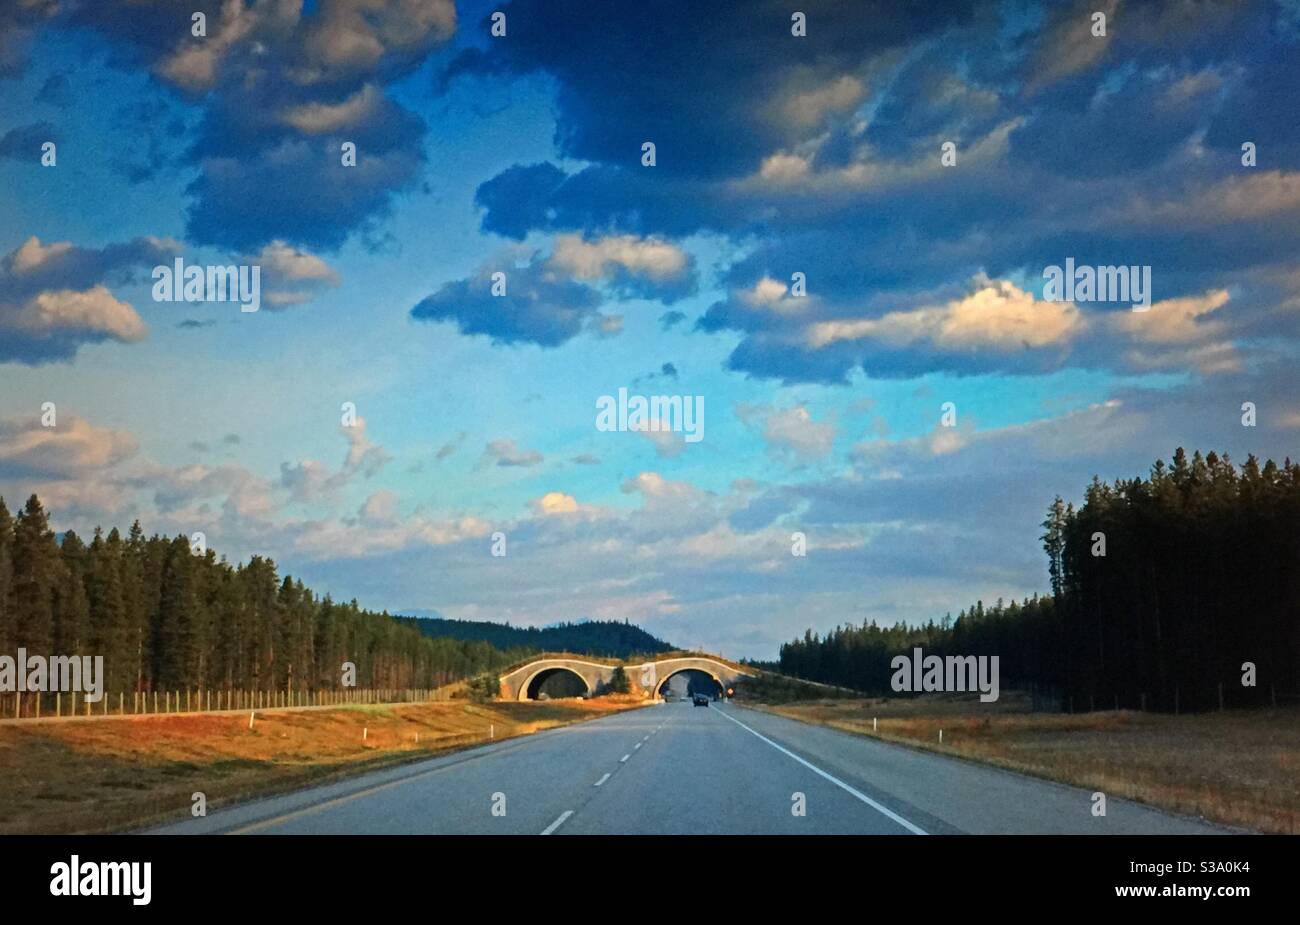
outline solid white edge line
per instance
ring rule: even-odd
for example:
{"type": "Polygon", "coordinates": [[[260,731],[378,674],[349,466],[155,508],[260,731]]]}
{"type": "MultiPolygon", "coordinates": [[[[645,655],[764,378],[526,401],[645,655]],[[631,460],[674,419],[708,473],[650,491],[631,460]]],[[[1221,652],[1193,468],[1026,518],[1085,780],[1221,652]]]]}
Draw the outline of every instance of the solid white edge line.
{"type": "Polygon", "coordinates": [[[611,774],[607,772],[597,781],[595,782],[594,786],[599,787],[603,785],[611,776],[611,774]]]}
{"type": "Polygon", "coordinates": [[[544,830],[540,834],[544,836],[550,835],[557,829],[573,814],[573,810],[566,810],[552,823],[544,830]]]}
{"type": "Polygon", "coordinates": [[[761,740],[842,789],[916,835],[927,835],[927,832],[887,808],[836,777],[819,768],[770,739],[723,711],[721,715],[740,726],[761,740]]]}

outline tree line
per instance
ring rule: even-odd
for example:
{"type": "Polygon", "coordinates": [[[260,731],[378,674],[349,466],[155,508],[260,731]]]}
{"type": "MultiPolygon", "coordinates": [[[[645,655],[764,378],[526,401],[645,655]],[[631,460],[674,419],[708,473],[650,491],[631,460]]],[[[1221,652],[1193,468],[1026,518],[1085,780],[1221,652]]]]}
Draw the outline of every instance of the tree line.
{"type": "Polygon", "coordinates": [[[1260,462],[1252,455],[1238,469],[1225,454],[1188,455],[1179,447],[1170,464],[1157,460],[1147,476],[1106,483],[1094,476],[1078,508],[1056,497],[1042,526],[1051,594],[986,608],[982,602],[937,623],[842,626],[821,637],[811,632],[781,647],[779,667],[788,674],[878,694],[890,694],[891,658],[919,646],[936,655],[998,655],[1003,687],[1031,689],[1069,710],[1121,707],[1184,711],[1273,703],[1300,696],[1300,464],[1260,462]]]}
{"type": "Polygon", "coordinates": [[[88,543],[71,529],[58,538],[38,497],[34,494],[15,517],[0,498],[0,653],[15,655],[21,646],[30,654],[103,655],[107,692],[166,691],[189,689],[303,691],[340,688],[344,662],[354,663],[359,688],[432,688],[518,661],[527,654],[521,650],[503,651],[486,642],[426,637],[404,621],[317,595],[289,575],[280,580],[273,560],[254,555],[245,563],[232,565],[210,548],[196,555],[186,537],[145,536],[137,520],[124,538],[115,527],[106,534],[98,527],[88,543]]]}

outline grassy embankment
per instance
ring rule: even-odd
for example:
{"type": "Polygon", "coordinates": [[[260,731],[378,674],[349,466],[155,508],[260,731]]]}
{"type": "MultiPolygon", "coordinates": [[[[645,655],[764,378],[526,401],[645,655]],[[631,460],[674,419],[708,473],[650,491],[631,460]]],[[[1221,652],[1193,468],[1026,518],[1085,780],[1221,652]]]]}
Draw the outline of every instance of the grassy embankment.
{"type": "Polygon", "coordinates": [[[0,725],[0,834],[117,831],[184,816],[189,812],[193,792],[205,792],[209,812],[220,806],[487,742],[491,733],[498,740],[581,721],[642,704],[638,698],[607,697],[584,701],[466,703],[462,701],[404,705],[351,706],[320,710],[259,712],[250,730],[248,714],[175,714],[122,719],[0,725]]]}
{"type": "Polygon", "coordinates": [[[827,699],[747,704],[791,718],[1003,767],[1227,824],[1265,832],[1294,834],[1300,831],[1300,707],[1228,711],[1181,716],[1120,710],[1077,714],[1031,712],[1027,696],[1007,691],[996,704],[980,704],[975,696],[933,695],[917,698],[873,698],[827,699]]]}

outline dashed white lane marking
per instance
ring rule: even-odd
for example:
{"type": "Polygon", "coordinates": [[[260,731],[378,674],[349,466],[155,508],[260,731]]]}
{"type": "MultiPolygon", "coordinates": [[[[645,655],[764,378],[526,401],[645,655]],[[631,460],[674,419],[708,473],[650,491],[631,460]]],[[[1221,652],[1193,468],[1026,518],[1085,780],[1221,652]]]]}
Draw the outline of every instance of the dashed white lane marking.
{"type": "Polygon", "coordinates": [[[550,835],[556,830],[573,814],[573,810],[566,810],[552,823],[545,829],[540,834],[544,836],[550,835]]]}
{"type": "Polygon", "coordinates": [[[836,777],[819,768],[731,716],[726,711],[718,710],[720,714],[766,743],[863,802],[914,834],[924,835],[928,833],[836,777]]]}
{"type": "Polygon", "coordinates": [[[606,772],[599,780],[595,782],[594,786],[598,787],[601,786],[610,778],[611,774],[606,772]]]}
{"type": "Polygon", "coordinates": [[[639,750],[637,749],[641,748],[644,743],[645,742],[640,742],[634,745],[634,750],[639,750]]]}
{"type": "Polygon", "coordinates": [[[630,757],[630,753],[625,755],[620,759],[620,763],[625,763],[630,757]]]}

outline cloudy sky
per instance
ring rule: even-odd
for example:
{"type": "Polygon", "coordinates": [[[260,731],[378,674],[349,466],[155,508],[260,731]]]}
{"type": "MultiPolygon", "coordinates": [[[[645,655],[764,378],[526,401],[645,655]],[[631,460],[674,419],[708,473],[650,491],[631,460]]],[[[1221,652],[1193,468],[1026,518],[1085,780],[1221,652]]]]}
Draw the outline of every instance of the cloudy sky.
{"type": "Polygon", "coordinates": [[[241,0],[218,2],[11,0],[0,11],[0,493],[12,509],[37,491],[60,529],[130,524],[172,534],[200,532],[232,560],[263,552],[317,589],[373,607],[534,624],[586,617],[628,619],[673,642],[738,656],[773,657],[781,640],[848,621],[920,619],[1048,587],[1038,525],[1055,493],[1077,499],[1090,476],[1133,477],[1178,446],[1282,458],[1300,446],[1296,359],[1300,322],[1300,4],[1289,2],[768,2],[660,3],[241,0]],[[151,270],[174,261],[261,266],[262,308],[153,300],[151,270]],[[596,400],[619,392],[704,397],[704,438],[596,429],[596,400]],[[1151,266],[1152,306],[1045,300],[1043,269],[1076,264],[1151,266]],[[192,36],[192,11],[206,12],[206,36],[192,36]],[[790,555],[794,532],[807,535],[807,556],[790,555]],[[793,11],[806,13],[806,36],[792,35],[793,11]],[[491,556],[493,533],[506,534],[506,556],[491,556]],[[506,35],[492,36],[492,12],[505,13],[506,35]],[[57,408],[56,427],[41,426],[44,402],[57,408]],[[1256,405],[1256,426],[1242,426],[1242,403],[1256,405]],[[342,166],[343,143],[356,144],[356,166],[342,166]]]}

